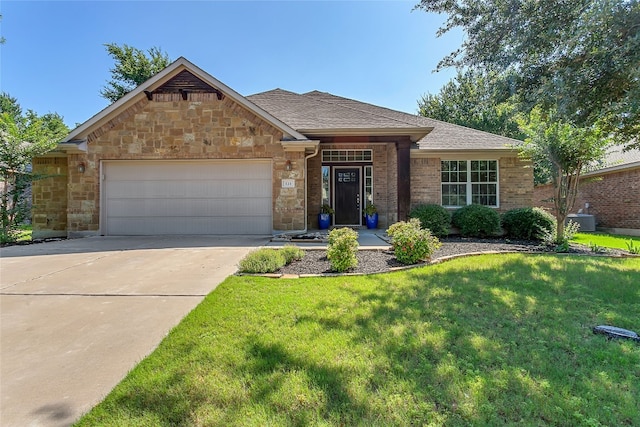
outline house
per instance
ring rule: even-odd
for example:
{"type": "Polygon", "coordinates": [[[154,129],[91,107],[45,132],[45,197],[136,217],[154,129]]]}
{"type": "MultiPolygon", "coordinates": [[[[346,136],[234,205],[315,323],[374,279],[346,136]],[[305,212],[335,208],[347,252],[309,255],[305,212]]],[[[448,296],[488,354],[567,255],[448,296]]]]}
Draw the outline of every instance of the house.
{"type": "Polygon", "coordinates": [[[52,176],[33,185],[33,224],[35,237],[57,236],[173,234],[268,234],[278,231],[299,231],[316,228],[319,209],[324,202],[335,207],[334,226],[361,226],[363,207],[372,202],[378,208],[381,228],[407,217],[412,206],[422,203],[438,203],[453,208],[472,203],[482,203],[500,211],[532,205],[533,177],[530,163],[519,159],[510,139],[321,92],[299,94],[279,89],[244,97],[182,57],[150,79],[72,131],[54,151],[34,160],[34,171],[52,176]]]}
{"type": "MultiPolygon", "coordinates": [[[[616,234],[640,235],[640,150],[636,149],[625,152],[621,146],[613,146],[607,153],[604,159],[581,176],[573,214],[579,211],[585,214],[594,215],[597,227],[616,234]]],[[[534,195],[535,205],[551,209],[553,208],[552,197],[553,189],[551,184],[535,186],[534,195]]]]}

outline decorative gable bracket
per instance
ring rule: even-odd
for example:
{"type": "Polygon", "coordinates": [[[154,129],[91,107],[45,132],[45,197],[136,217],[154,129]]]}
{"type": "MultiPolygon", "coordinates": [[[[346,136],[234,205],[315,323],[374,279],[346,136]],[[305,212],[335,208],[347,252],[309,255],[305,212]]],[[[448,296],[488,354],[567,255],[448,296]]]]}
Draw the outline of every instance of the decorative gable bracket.
{"type": "Polygon", "coordinates": [[[225,96],[220,90],[210,85],[187,70],[184,70],[156,89],[151,91],[147,89],[143,91],[149,101],[153,101],[153,94],[159,94],[180,93],[183,100],[188,100],[188,93],[215,93],[218,99],[219,100],[223,100],[225,96]]]}

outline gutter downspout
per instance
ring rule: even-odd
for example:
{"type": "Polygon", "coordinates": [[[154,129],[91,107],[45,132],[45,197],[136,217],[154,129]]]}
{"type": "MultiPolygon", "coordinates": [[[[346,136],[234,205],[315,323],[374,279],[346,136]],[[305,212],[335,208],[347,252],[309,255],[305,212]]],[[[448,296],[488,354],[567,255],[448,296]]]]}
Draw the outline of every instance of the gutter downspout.
{"type": "Polygon", "coordinates": [[[315,147],[314,153],[304,157],[304,201],[305,199],[304,208],[304,233],[308,232],[308,202],[307,197],[308,197],[307,193],[308,181],[308,167],[307,163],[308,159],[317,155],[319,151],[319,143],[315,147]]]}

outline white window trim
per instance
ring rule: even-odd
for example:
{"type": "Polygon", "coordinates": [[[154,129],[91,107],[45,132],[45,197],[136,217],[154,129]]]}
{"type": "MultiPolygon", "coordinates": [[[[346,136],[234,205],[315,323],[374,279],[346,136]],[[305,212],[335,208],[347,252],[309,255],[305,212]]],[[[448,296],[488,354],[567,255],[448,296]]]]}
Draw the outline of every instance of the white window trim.
{"type": "MultiPolygon", "coordinates": [[[[467,161],[467,174],[466,189],[466,199],[467,205],[472,204],[472,184],[494,184],[494,182],[471,182],[471,161],[496,161],[496,179],[495,183],[496,187],[496,205],[485,205],[485,206],[496,209],[500,207],[500,180],[499,171],[500,169],[499,160],[495,159],[476,159],[466,160],[462,159],[458,160],[448,159],[441,159],[441,166],[444,161],[467,161]]],[[[464,184],[460,182],[455,183],[453,182],[442,182],[442,177],[440,180],[441,202],[442,204],[443,189],[443,185],[450,184],[464,184]]],[[[464,206],[452,205],[442,205],[443,207],[447,208],[456,209],[464,206]]]]}
{"type": "Polygon", "coordinates": [[[322,163],[363,163],[373,162],[373,149],[327,149],[322,151],[322,163]],[[325,159],[325,155],[329,156],[333,152],[342,152],[357,153],[361,153],[363,158],[365,153],[369,153],[370,160],[336,160],[328,159],[330,160],[325,159]]]}

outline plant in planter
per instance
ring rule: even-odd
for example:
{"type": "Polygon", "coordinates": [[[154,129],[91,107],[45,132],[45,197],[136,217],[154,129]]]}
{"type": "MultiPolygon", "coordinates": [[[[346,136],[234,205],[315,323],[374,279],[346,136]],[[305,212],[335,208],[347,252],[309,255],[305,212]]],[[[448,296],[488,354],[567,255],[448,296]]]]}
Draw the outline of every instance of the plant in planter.
{"type": "Polygon", "coordinates": [[[366,206],[364,210],[365,215],[366,219],[367,228],[370,229],[376,229],[378,226],[378,216],[377,209],[375,205],[371,203],[366,206]]]}
{"type": "Polygon", "coordinates": [[[320,209],[320,214],[319,212],[318,219],[319,229],[328,229],[330,225],[331,221],[331,217],[335,212],[331,206],[327,204],[323,204],[320,209]]]}

